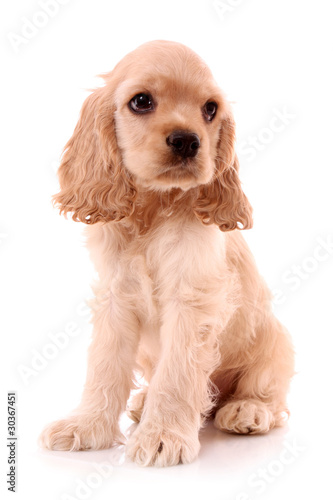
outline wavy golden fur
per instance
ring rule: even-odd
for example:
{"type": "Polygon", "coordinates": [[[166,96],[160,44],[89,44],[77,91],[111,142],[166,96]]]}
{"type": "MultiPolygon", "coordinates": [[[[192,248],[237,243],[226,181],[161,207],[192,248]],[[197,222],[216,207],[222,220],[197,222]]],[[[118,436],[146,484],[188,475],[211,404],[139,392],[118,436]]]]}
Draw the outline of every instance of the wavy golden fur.
{"type": "Polygon", "coordinates": [[[131,401],[127,412],[139,425],[127,443],[127,454],[141,465],[167,465],[192,461],[199,452],[198,431],[207,416],[214,416],[216,428],[230,432],[262,433],[283,422],[283,412],[287,412],[286,395],[293,372],[293,351],[288,334],[271,312],[269,291],[258,273],[253,258],[238,229],[246,229],[252,227],[252,209],[241,187],[235,148],[235,125],[229,104],[215,83],[207,66],[193,51],[178,43],[159,41],[145,44],[126,56],[110,73],[104,75],[105,85],[92,93],[86,100],[73,135],[66,145],[59,173],[61,191],[53,198],[63,214],[71,213],[74,220],[86,223],[89,250],[101,280],[95,288],[96,298],[92,305],[94,329],[89,355],[87,379],[80,407],[68,417],[47,426],[41,437],[42,444],[50,449],[70,450],[106,448],[122,440],[118,420],[136,383],[135,372],[141,372],[147,382],[131,401]]]}

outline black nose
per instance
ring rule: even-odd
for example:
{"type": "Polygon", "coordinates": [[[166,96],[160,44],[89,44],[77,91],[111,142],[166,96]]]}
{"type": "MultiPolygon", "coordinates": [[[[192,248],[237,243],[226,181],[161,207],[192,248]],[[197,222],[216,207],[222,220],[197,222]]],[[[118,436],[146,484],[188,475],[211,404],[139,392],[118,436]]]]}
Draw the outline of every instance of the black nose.
{"type": "Polygon", "coordinates": [[[198,136],[194,133],[190,133],[182,131],[175,131],[168,136],[166,140],[167,144],[171,147],[174,153],[184,158],[195,157],[197,153],[200,146],[200,140],[198,136]]]}

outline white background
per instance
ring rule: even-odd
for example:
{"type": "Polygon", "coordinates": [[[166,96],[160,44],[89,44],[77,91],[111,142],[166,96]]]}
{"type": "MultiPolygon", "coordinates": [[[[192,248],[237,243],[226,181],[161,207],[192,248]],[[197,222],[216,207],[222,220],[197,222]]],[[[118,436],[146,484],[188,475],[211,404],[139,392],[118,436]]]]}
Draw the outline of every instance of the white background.
{"type": "MultiPolygon", "coordinates": [[[[330,450],[332,443],[331,383],[333,249],[322,243],[333,240],[332,213],[332,14],[329,1],[285,0],[224,0],[217,9],[211,0],[125,1],[63,1],[53,16],[43,15],[42,0],[7,1],[1,16],[1,122],[2,156],[0,193],[1,351],[1,489],[11,499],[6,489],[7,458],[6,441],[6,390],[18,391],[18,483],[16,499],[117,498],[209,498],[221,500],[328,498],[331,492],[330,450]],[[101,83],[94,75],[111,70],[120,58],[143,42],[155,39],[177,40],[191,47],[207,61],[219,83],[234,104],[242,182],[255,211],[255,227],[245,234],[261,271],[275,294],[275,312],[291,331],[297,355],[297,371],[289,397],[291,416],[288,426],[259,437],[230,436],[220,433],[210,425],[202,432],[200,457],[192,464],[163,469],[142,469],[109,451],[70,453],[40,452],[36,439],[44,425],[73,409],[79,400],[85,376],[86,354],[91,328],[83,301],[89,297],[93,271],[84,244],[81,225],[60,217],[51,204],[51,195],[58,191],[56,170],[63,147],[73,130],[87,90],[101,83]],[[64,348],[50,351],[51,335],[73,329],[64,348]],[[106,478],[97,472],[94,464],[112,460],[115,465],[106,478]],[[276,113],[288,115],[277,130],[270,131],[276,113]],[[31,30],[24,42],[17,36],[27,35],[27,21],[44,25],[31,30]],[[54,358],[38,362],[36,357],[54,353],[54,358]],[[246,150],[253,139],[258,142],[251,154],[246,150]],[[31,369],[33,364],[39,368],[24,377],[22,370],[31,369]]],[[[124,429],[130,423],[124,418],[124,429]]]]}

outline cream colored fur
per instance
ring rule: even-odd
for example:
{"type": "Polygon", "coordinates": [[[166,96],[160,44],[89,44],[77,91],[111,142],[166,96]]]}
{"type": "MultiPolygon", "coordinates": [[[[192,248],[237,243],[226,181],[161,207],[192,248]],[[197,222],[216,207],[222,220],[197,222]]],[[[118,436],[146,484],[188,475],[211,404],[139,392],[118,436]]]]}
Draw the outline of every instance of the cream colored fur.
{"type": "Polygon", "coordinates": [[[127,442],[127,455],[141,465],[171,465],[190,462],[198,455],[200,446],[198,433],[206,418],[213,416],[216,428],[235,433],[261,433],[283,423],[283,413],[287,411],[286,395],[293,372],[293,350],[287,332],[271,312],[269,291],[259,275],[252,256],[239,230],[252,226],[251,207],[241,188],[234,148],[234,123],[229,105],[214,81],[208,68],[196,54],[182,45],[171,42],[152,42],[142,46],[124,58],[111,73],[104,75],[106,85],[92,93],[85,102],[78,125],[66,147],[59,173],[61,191],[55,198],[60,210],[87,224],[88,247],[99,275],[92,306],[94,330],[89,353],[87,378],[81,403],[71,415],[48,426],[41,436],[42,446],[57,450],[78,450],[107,448],[123,440],[118,424],[119,416],[126,408],[131,389],[135,387],[135,371],[142,372],[148,385],[130,403],[128,413],[139,425],[127,442]],[[200,137],[200,148],[196,157],[183,163],[174,159],[165,138],[175,130],[192,131],[200,137]],[[135,115],[128,107],[129,100],[139,92],[150,92],[156,104],[154,111],[141,116],[135,115]],[[208,100],[218,104],[217,116],[209,123],[203,119],[202,108],[208,100]]]}

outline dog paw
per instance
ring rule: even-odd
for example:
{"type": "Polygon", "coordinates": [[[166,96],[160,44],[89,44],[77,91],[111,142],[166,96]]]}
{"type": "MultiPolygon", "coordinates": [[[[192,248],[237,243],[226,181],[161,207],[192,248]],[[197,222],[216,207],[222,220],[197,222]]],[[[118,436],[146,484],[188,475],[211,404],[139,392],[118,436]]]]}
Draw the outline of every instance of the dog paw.
{"type": "Polygon", "coordinates": [[[143,387],[140,391],[135,394],[130,401],[126,410],[127,416],[133,420],[135,422],[140,422],[142,413],[144,408],[145,401],[148,390],[148,387],[143,387]]]}
{"type": "Polygon", "coordinates": [[[265,433],[274,427],[275,423],[273,414],[269,408],[263,402],[253,399],[249,399],[247,400],[241,400],[231,401],[217,411],[214,422],[215,427],[221,430],[233,433],[248,434],[258,434],[265,433]]]}
{"type": "Polygon", "coordinates": [[[179,463],[190,463],[196,458],[199,452],[200,446],[197,432],[188,437],[184,437],[171,431],[162,429],[158,430],[149,430],[141,424],[136,430],[130,438],[126,446],[126,450],[127,456],[141,466],[149,466],[153,465],[161,467],[176,465],[179,463]]]}
{"type": "Polygon", "coordinates": [[[40,436],[39,441],[40,446],[51,450],[64,451],[74,451],[92,449],[101,449],[110,448],[116,442],[121,442],[120,433],[118,428],[112,431],[111,423],[106,416],[79,415],[75,415],[64,419],[53,422],[45,428],[40,436]]]}

